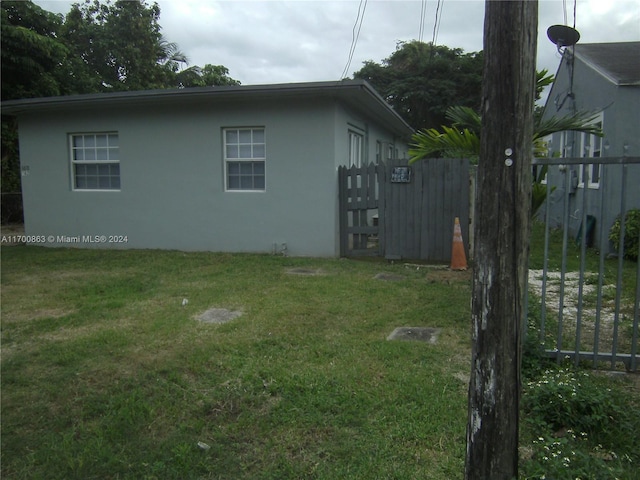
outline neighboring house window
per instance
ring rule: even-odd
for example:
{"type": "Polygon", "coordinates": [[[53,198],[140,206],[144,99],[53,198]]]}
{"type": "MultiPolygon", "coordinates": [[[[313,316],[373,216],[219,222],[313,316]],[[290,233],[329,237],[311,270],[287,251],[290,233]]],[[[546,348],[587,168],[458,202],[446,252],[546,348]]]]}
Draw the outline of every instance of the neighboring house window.
{"type": "MultiPolygon", "coordinates": [[[[588,157],[599,158],[602,156],[602,137],[581,133],[578,138],[580,152],[580,156],[584,158],[588,157]]],[[[582,165],[579,171],[579,185],[584,188],[585,169],[588,173],[588,188],[599,188],[600,172],[601,165],[596,163],[597,164],[588,164],[582,165]]],[[[601,113],[594,123],[598,128],[602,129],[602,115],[601,113]]]]}
{"type": "MultiPolygon", "coordinates": [[[[593,158],[600,158],[602,155],[602,150],[603,142],[602,137],[581,132],[567,132],[565,131],[561,133],[561,146],[562,157],[593,158]]],[[[588,173],[588,188],[599,189],[601,163],[594,164],[583,164],[577,165],[577,179],[578,187],[584,188],[585,173],[588,173]]],[[[602,113],[594,120],[593,124],[602,129],[603,123],[603,117],[602,113]]]]}
{"type": "Polygon", "coordinates": [[[363,135],[350,130],[349,133],[349,166],[354,166],[358,167],[362,166],[363,154],[363,135]]]}
{"type": "MultiPolygon", "coordinates": [[[[536,150],[536,154],[542,157],[546,157],[550,156],[551,152],[550,147],[552,143],[553,137],[552,133],[542,138],[538,144],[536,150]]],[[[534,180],[540,180],[540,184],[547,184],[548,178],[548,171],[544,174],[543,178],[539,178],[538,169],[541,169],[545,167],[539,166],[534,166],[534,180]]]]}
{"type": "Polygon", "coordinates": [[[385,161],[392,160],[397,158],[397,150],[398,149],[394,150],[394,144],[384,142],[376,141],[376,163],[380,163],[380,161],[385,161]]]}
{"type": "Polygon", "coordinates": [[[266,151],[265,128],[225,128],[224,133],[224,151],[226,174],[226,189],[234,191],[265,191],[265,169],[266,151]]]}
{"type": "Polygon", "coordinates": [[[388,147],[388,153],[387,158],[390,160],[395,159],[399,156],[398,155],[397,149],[395,149],[393,144],[389,144],[388,147]]]}
{"type": "Polygon", "coordinates": [[[120,166],[118,133],[90,133],[86,134],[70,134],[71,161],[72,167],[72,181],[74,190],[120,190],[120,166]]]}

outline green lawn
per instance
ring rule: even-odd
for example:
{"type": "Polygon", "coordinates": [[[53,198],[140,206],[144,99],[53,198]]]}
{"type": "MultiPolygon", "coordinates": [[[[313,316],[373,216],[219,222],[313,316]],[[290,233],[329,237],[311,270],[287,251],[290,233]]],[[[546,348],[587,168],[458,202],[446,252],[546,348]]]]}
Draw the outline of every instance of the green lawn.
{"type": "Polygon", "coordinates": [[[470,274],[349,260],[297,259],[270,256],[150,251],[100,251],[16,246],[2,249],[2,478],[277,478],[425,478],[444,479],[459,478],[463,470],[466,420],[466,378],[470,364],[469,313],[470,274]],[[385,340],[397,326],[426,326],[443,328],[437,345],[385,340]],[[243,316],[227,324],[202,324],[193,317],[211,307],[243,311],[243,316]],[[321,269],[321,276],[305,276],[287,274],[291,267],[321,269]],[[404,276],[404,281],[385,281],[373,278],[380,271],[404,276]]]}
{"type": "MultiPolygon", "coordinates": [[[[470,273],[372,261],[156,251],[106,251],[15,246],[2,248],[2,379],[1,472],[3,479],[422,479],[449,480],[463,477],[467,410],[467,380],[470,367],[470,273]],[[438,343],[391,341],[385,339],[398,326],[442,328],[438,343]],[[241,317],[225,324],[203,324],[194,318],[211,307],[244,312],[241,317]],[[287,271],[296,268],[320,270],[317,276],[293,275],[287,271]],[[404,277],[396,282],[376,279],[378,272],[404,277]]],[[[597,376],[567,367],[559,367],[530,355],[525,358],[521,452],[521,479],[636,479],[640,453],[640,403],[637,389],[626,378],[597,376]]]]}

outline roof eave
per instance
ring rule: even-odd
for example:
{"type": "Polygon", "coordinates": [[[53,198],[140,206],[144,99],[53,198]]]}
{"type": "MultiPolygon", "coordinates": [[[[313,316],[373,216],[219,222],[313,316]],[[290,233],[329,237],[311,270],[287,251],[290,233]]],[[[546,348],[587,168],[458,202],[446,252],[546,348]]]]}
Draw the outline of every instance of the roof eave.
{"type": "Polygon", "coordinates": [[[148,104],[160,101],[188,100],[192,101],[199,98],[232,100],[250,97],[268,97],[278,95],[290,96],[295,95],[336,95],[346,101],[353,92],[365,92],[363,101],[368,102],[379,118],[386,118],[396,132],[409,136],[413,131],[400,115],[392,109],[376,91],[365,80],[347,80],[332,82],[316,82],[238,86],[208,87],[105,93],[24,99],[2,102],[2,114],[16,116],[31,112],[55,111],[62,108],[69,109],[93,107],[106,105],[113,106],[124,104],[148,104]]]}

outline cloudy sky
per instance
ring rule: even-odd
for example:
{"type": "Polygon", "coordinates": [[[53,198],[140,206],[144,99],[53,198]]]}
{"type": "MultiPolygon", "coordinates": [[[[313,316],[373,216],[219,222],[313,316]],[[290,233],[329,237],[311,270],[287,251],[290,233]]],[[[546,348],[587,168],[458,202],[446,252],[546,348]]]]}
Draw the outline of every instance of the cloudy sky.
{"type": "MultiPolygon", "coordinates": [[[[317,81],[341,79],[348,63],[355,28],[359,35],[346,76],[350,77],[367,60],[380,62],[394,51],[398,42],[421,38],[426,43],[435,39],[436,44],[459,48],[469,52],[482,50],[484,0],[289,0],[246,1],[242,0],[156,0],[161,9],[160,25],[166,40],[177,43],[192,65],[203,66],[208,63],[227,66],[231,76],[245,85],[254,84],[317,81]]],[[[576,27],[581,34],[581,43],[640,41],[640,0],[576,0],[576,27]]],[[[555,74],[561,57],[545,35],[547,27],[554,24],[574,24],[574,0],[539,0],[539,22],[538,69],[545,68],[555,74]]],[[[35,0],[37,4],[52,12],[67,13],[72,2],[57,0],[35,0]]]]}

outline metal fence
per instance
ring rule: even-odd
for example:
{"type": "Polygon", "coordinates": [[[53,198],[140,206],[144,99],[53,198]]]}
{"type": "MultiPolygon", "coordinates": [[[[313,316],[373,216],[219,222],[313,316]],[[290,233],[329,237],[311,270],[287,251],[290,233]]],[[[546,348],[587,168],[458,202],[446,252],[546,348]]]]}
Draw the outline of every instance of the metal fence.
{"type": "Polygon", "coordinates": [[[549,174],[553,171],[560,187],[554,196],[551,180],[547,182],[547,198],[539,214],[544,220],[544,256],[542,272],[529,271],[529,310],[539,298],[540,312],[540,342],[545,344],[545,354],[560,361],[569,357],[577,364],[581,361],[591,361],[593,366],[615,369],[623,365],[629,371],[638,371],[638,354],[640,303],[640,245],[635,266],[623,256],[629,253],[624,250],[626,232],[625,221],[621,222],[619,243],[609,250],[609,223],[602,221],[595,242],[598,251],[588,251],[590,219],[587,202],[592,202],[595,194],[599,200],[596,210],[601,213],[612,210],[623,218],[630,206],[627,198],[640,199],[639,184],[630,184],[630,168],[640,169],[640,157],[617,157],[613,158],[543,158],[534,160],[534,166],[549,166],[549,174]],[[561,212],[561,258],[550,258],[553,209],[561,212]],[[589,172],[597,172],[600,187],[589,199],[587,189],[589,182],[589,172]],[[578,221],[580,227],[575,237],[577,246],[570,246],[570,218],[578,221]],[[582,195],[575,195],[575,172],[581,169],[582,195]],[[579,251],[579,267],[575,270],[575,261],[569,262],[568,255],[579,251]],[[597,168],[585,168],[584,165],[597,165],[597,168]],[[550,262],[560,269],[550,269],[550,262]]]}

